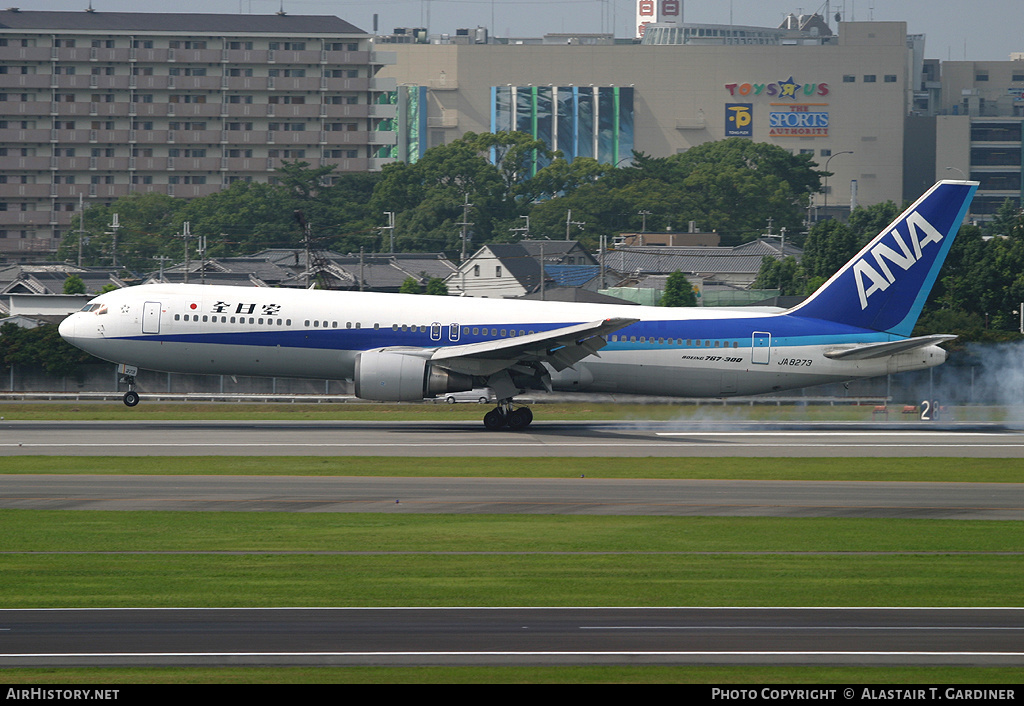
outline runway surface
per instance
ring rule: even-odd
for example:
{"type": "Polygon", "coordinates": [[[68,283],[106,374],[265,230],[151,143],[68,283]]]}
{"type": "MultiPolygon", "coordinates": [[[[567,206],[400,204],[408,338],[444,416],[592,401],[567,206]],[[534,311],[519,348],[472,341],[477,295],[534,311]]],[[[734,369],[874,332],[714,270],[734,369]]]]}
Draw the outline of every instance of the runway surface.
{"type": "MultiPolygon", "coordinates": [[[[653,664],[1024,665],[1024,609],[749,608],[213,609],[0,610],[0,666],[203,665],[653,664]]],[[[1024,484],[612,480],[575,477],[542,479],[4,475],[0,477],[0,504],[2,508],[417,513],[512,513],[934,518],[1024,520],[1024,484]]],[[[1002,425],[816,424],[535,422],[527,432],[486,432],[479,423],[447,422],[0,422],[0,455],[231,456],[498,456],[513,465],[531,457],[706,457],[775,457],[922,456],[1019,458],[1024,452],[1024,434],[1002,425]]]]}
{"type": "Polygon", "coordinates": [[[790,609],[732,608],[300,608],[292,609],[248,609],[0,610],[0,666],[223,665],[416,665],[689,664],[972,665],[1021,665],[1024,661],[1024,609],[794,608],[790,609]]]}
{"type": "Polygon", "coordinates": [[[573,422],[537,421],[525,432],[487,432],[479,422],[239,422],[217,421],[156,422],[38,422],[0,421],[0,455],[110,455],[121,456],[164,455],[356,456],[441,457],[449,456],[548,457],[726,457],[847,457],[851,456],[898,457],[923,456],[1013,458],[1024,456],[1024,430],[997,424],[947,424],[931,426],[914,422],[885,424],[698,422],[573,422]]]}
{"type": "Polygon", "coordinates": [[[528,479],[478,478],[328,477],[64,475],[17,475],[0,475],[0,508],[51,510],[143,510],[411,513],[497,513],[623,515],[821,517],[1024,520],[1024,484],[952,483],[840,482],[555,478],[528,479]]]}

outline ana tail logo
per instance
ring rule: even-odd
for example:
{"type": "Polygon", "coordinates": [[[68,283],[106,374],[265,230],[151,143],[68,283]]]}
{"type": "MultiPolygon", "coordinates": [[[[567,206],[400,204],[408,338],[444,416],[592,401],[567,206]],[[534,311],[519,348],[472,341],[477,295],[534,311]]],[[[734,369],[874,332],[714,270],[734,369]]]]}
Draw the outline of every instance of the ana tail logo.
{"type": "Polygon", "coordinates": [[[921,259],[923,248],[930,243],[940,243],[944,236],[918,212],[913,212],[905,220],[909,230],[910,245],[905,241],[895,226],[888,234],[899,248],[898,252],[881,240],[870,249],[869,253],[874,259],[877,269],[867,261],[867,256],[858,259],[853,266],[861,309],[867,309],[868,299],[874,292],[886,290],[896,279],[886,261],[899,266],[905,272],[921,259]]]}

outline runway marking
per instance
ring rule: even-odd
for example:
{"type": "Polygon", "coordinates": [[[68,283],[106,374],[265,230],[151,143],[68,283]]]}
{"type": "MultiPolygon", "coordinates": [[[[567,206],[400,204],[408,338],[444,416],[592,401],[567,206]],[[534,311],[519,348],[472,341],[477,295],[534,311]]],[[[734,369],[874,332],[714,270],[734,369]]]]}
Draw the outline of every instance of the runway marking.
{"type": "Polygon", "coordinates": [[[400,651],[346,652],[203,652],[73,653],[10,653],[0,654],[0,660],[24,658],[84,658],[201,657],[419,657],[475,657],[560,656],[579,657],[610,656],[614,657],[633,656],[668,656],[685,657],[704,656],[783,657],[787,656],[818,657],[870,657],[1023,657],[1024,652],[906,651],[642,651],[627,651],[400,651]]]}
{"type": "Polygon", "coordinates": [[[842,436],[854,436],[877,437],[885,436],[896,437],[905,437],[909,434],[925,436],[933,435],[945,438],[954,437],[977,437],[990,438],[995,435],[1022,436],[1018,433],[992,432],[952,432],[937,430],[913,430],[888,432],[864,430],[807,431],[723,431],[706,430],[705,431],[655,432],[657,436],[770,436],[821,436],[825,437],[842,436]]]}
{"type": "MultiPolygon", "coordinates": [[[[212,443],[144,443],[122,442],[96,443],[1,443],[0,448],[213,448],[437,448],[500,448],[504,447],[525,448],[682,448],[691,449],[706,448],[724,449],[723,444],[701,443],[682,445],[676,443],[642,442],[619,443],[591,442],[533,442],[516,439],[501,442],[467,443],[416,442],[336,443],[298,443],[288,442],[278,443],[256,442],[212,443]]],[[[1024,448],[1024,443],[990,444],[960,443],[903,443],[871,444],[830,442],[800,444],[800,448],[900,448],[982,448],[1001,449],[1024,448]]],[[[756,442],[742,445],[769,448],[794,448],[792,443],[770,443],[756,442]]],[[[657,433],[661,436],[724,436],[724,434],[657,433]]],[[[733,434],[738,437],[751,436],[744,434],[733,434]]]]}
{"type": "Polygon", "coordinates": [[[812,626],[749,625],[751,626],[580,626],[580,630],[670,630],[693,631],[731,631],[735,630],[752,631],[862,631],[875,631],[879,630],[894,631],[1022,631],[1024,627],[948,626],[831,626],[826,625],[812,626]]]}

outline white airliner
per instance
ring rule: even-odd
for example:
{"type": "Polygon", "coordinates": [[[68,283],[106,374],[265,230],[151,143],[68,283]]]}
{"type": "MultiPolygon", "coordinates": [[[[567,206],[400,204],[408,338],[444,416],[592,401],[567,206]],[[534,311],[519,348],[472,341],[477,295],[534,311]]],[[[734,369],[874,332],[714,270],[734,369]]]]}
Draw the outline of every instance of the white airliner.
{"type": "Polygon", "coordinates": [[[529,388],[692,397],[748,395],[927,368],[944,362],[945,353],[938,344],[956,337],[946,334],[911,337],[911,332],[977,188],[977,181],[940,181],[901,215],[807,300],[790,310],[770,312],[745,309],[643,307],[310,290],[158,284],[127,288],[101,295],[60,324],[60,333],[69,343],[118,365],[129,387],[123,402],[132,407],[140,400],[133,383],[139,368],[171,372],[340,379],[354,380],[356,396],[367,400],[408,401],[485,386],[494,389],[499,404],[483,417],[487,429],[524,429],[533,420],[529,408],[513,406],[514,397],[529,388]]]}

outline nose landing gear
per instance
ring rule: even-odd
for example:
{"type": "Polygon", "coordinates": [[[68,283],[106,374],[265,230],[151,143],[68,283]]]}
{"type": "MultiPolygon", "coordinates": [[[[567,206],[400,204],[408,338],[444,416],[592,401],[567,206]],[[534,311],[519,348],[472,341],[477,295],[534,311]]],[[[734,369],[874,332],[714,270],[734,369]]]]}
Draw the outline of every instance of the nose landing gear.
{"type": "Polygon", "coordinates": [[[123,401],[126,406],[133,407],[139,404],[140,400],[140,396],[135,390],[135,377],[139,371],[135,366],[119,365],[118,371],[122,374],[118,382],[127,384],[129,389],[123,396],[123,401]]]}

